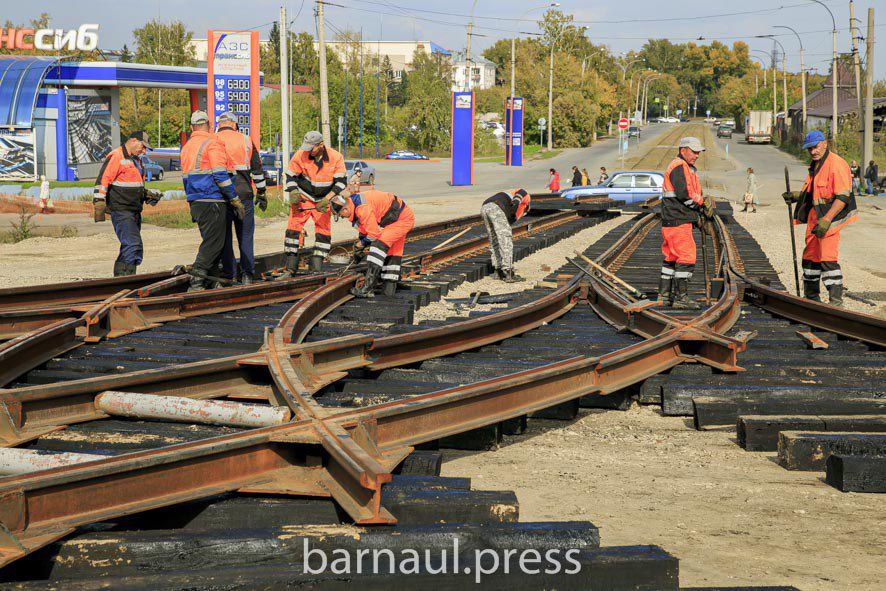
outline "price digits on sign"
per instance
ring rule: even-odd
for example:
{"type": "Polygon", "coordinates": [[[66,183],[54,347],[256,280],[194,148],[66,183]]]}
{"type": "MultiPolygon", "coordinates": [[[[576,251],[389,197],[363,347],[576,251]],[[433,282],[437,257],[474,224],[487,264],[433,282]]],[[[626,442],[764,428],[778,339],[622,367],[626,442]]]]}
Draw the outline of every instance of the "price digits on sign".
{"type": "Polygon", "coordinates": [[[223,112],[228,111],[236,113],[240,130],[248,134],[250,123],[250,103],[251,87],[249,78],[229,78],[216,81],[216,88],[223,89],[215,91],[216,107],[217,115],[223,112]]]}

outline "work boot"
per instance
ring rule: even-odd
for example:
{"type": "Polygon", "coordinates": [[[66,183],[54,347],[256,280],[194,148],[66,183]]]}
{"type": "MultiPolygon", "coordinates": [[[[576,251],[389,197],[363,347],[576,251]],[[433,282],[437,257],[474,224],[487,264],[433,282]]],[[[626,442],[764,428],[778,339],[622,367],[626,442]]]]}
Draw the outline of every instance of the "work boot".
{"type": "Polygon", "coordinates": [[[189,287],[187,292],[196,292],[206,290],[205,281],[203,278],[196,275],[191,275],[189,287]]]}
{"type": "Polygon", "coordinates": [[[247,274],[243,274],[241,278],[241,281],[242,285],[249,285],[254,283],[254,279],[251,275],[247,274]]]}
{"type": "Polygon", "coordinates": [[[513,283],[522,282],[526,280],[518,275],[516,275],[513,269],[508,269],[504,271],[505,276],[502,280],[506,283],[513,283]]]}
{"type": "Polygon", "coordinates": [[[351,294],[358,298],[375,298],[374,289],[380,277],[381,271],[382,270],[380,266],[370,264],[367,268],[363,284],[359,287],[354,288],[350,290],[351,294]]]}
{"type": "Polygon", "coordinates": [[[814,281],[803,280],[804,293],[804,297],[809,300],[817,302],[821,302],[820,293],[820,284],[818,278],[814,281]]]}
{"type": "Polygon", "coordinates": [[[843,285],[841,284],[826,286],[829,294],[829,304],[833,306],[839,307],[843,307],[843,285]]]}
{"type": "Polygon", "coordinates": [[[124,275],[135,275],[137,271],[137,265],[131,264],[127,264],[125,265],[124,266],[124,275]]]}
{"type": "Polygon", "coordinates": [[[313,272],[320,272],[322,269],[323,257],[318,255],[313,255],[310,260],[309,270],[313,272]]]}
{"type": "Polygon", "coordinates": [[[120,261],[114,262],[113,275],[115,277],[122,276],[126,275],[126,264],[120,261]]]}
{"type": "Polygon", "coordinates": [[[297,254],[290,253],[286,253],[284,257],[284,263],[285,269],[283,274],[281,274],[281,278],[295,277],[298,274],[299,258],[297,254]]]}
{"type": "Polygon", "coordinates": [[[385,280],[383,283],[383,294],[388,297],[392,297],[396,294],[397,286],[397,282],[390,280],[385,280]]]}
{"type": "Polygon", "coordinates": [[[676,309],[696,310],[700,309],[700,305],[688,297],[688,279],[684,278],[674,278],[672,290],[673,298],[672,307],[676,309]]]}
{"type": "Polygon", "coordinates": [[[664,278],[666,277],[660,277],[660,281],[658,290],[659,294],[659,299],[663,305],[670,305],[672,294],[672,277],[664,278]]]}
{"type": "Polygon", "coordinates": [[[506,277],[506,275],[505,271],[499,268],[495,268],[494,271],[498,279],[504,281],[506,277]]]}

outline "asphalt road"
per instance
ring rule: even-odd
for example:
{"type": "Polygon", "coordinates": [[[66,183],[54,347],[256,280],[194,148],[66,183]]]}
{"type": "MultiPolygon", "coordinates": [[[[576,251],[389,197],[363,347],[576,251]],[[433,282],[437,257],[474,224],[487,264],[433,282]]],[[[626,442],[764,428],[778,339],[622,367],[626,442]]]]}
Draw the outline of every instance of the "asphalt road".
{"type": "MultiPolygon", "coordinates": [[[[474,182],[472,186],[454,187],[450,185],[451,159],[432,161],[381,161],[371,163],[375,166],[377,188],[395,193],[406,199],[462,198],[488,196],[504,189],[522,187],[532,192],[545,192],[548,179],[548,171],[551,166],[560,172],[562,188],[571,186],[571,167],[575,165],[586,169],[595,180],[601,166],[606,166],[610,172],[619,169],[617,140],[607,139],[587,148],[567,149],[552,158],[526,161],[522,167],[507,167],[500,163],[479,162],[474,164],[474,182]]],[[[655,123],[644,129],[641,146],[673,126],[655,123]]],[[[636,140],[631,140],[628,157],[635,156],[638,150],[636,140]]]]}

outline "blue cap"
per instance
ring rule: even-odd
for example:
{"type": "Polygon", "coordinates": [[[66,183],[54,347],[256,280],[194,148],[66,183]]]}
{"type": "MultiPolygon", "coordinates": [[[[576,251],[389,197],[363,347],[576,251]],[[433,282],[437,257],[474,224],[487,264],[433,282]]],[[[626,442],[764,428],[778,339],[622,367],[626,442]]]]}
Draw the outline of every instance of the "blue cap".
{"type": "Polygon", "coordinates": [[[816,146],[819,142],[826,141],[824,134],[819,130],[815,130],[808,133],[805,137],[803,145],[803,149],[808,149],[816,146]]]}

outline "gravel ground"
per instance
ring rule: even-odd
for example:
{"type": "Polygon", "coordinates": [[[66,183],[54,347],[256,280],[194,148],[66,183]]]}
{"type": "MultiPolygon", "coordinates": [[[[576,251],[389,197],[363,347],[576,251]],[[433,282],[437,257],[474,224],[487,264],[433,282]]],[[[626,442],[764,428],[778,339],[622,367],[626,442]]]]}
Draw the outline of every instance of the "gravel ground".
{"type": "Polygon", "coordinates": [[[526,279],[524,283],[507,284],[492,276],[488,276],[478,281],[462,284],[447,294],[443,299],[422,308],[415,313],[414,325],[426,320],[441,320],[452,317],[467,317],[471,312],[495,310],[506,307],[506,304],[478,305],[470,309],[445,300],[452,298],[465,298],[476,292],[483,291],[493,295],[522,291],[545,278],[553,271],[566,264],[566,257],[573,257],[576,250],[582,251],[612,229],[625,222],[627,216],[623,215],[581,231],[573,236],[559,242],[554,246],[539,251],[515,263],[515,272],[526,279]]]}

